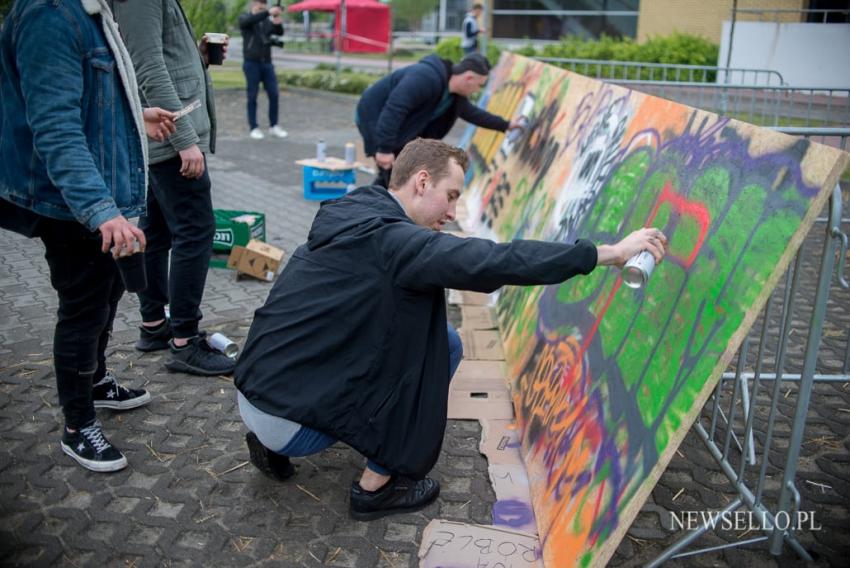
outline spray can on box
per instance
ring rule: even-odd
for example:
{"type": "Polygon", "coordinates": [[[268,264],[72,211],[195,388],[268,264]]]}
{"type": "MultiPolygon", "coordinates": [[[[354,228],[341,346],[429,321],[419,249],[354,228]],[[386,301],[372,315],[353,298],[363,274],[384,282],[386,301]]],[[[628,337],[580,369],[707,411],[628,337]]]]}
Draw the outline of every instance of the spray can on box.
{"type": "Polygon", "coordinates": [[[324,139],[319,139],[316,146],[316,160],[323,163],[326,159],[326,145],[324,139]]]}
{"type": "Polygon", "coordinates": [[[239,350],[239,346],[222,333],[214,333],[207,337],[208,344],[214,349],[222,353],[231,358],[235,358],[239,350]]]}
{"type": "Polygon", "coordinates": [[[356,157],[356,151],[355,144],[351,142],[345,143],[345,151],[344,155],[346,164],[354,164],[356,157]]]}
{"type": "Polygon", "coordinates": [[[624,266],[622,272],[622,277],[625,284],[632,288],[638,289],[644,286],[653,272],[655,265],[655,260],[650,252],[644,250],[629,259],[624,266]]]}

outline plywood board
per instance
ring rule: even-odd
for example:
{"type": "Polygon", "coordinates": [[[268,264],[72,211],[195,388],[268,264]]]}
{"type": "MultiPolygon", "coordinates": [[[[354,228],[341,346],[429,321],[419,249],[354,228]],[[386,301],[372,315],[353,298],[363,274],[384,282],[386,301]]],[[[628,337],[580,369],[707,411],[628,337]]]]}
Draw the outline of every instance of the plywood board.
{"type": "Polygon", "coordinates": [[[613,243],[641,226],[659,226],[669,237],[670,255],[655,271],[646,288],[636,291],[622,285],[619,270],[599,268],[590,275],[548,287],[505,287],[497,302],[504,348],[538,526],[547,566],[602,566],[608,561],[723,372],[832,191],[850,156],[838,150],[597,81],[512,54],[505,54],[491,75],[484,102],[490,111],[503,116],[527,115],[530,127],[514,141],[495,131],[476,129],[469,145],[471,164],[465,196],[465,231],[502,242],[520,238],[567,242],[586,237],[598,243],[613,243]]]}

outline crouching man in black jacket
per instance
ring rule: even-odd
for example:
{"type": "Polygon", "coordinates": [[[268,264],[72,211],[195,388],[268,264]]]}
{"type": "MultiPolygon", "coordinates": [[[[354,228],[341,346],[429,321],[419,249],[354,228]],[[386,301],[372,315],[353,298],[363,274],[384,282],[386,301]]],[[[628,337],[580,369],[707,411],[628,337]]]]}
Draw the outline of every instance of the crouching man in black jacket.
{"type": "Polygon", "coordinates": [[[307,243],[298,248],[273,287],[264,306],[257,310],[235,373],[240,413],[249,430],[247,440],[252,463],[265,473],[283,480],[294,473],[289,457],[310,455],[341,440],[368,458],[366,470],[350,489],[350,515],[360,521],[421,509],[437,498],[440,484],[426,476],[438,459],[446,424],[449,384],[452,373],[444,288],[491,292],[504,285],[556,284],[578,274],[588,274],[598,265],[621,265],[640,250],[648,250],[661,262],[667,242],[660,230],[649,228],[636,231],[615,245],[596,245],[584,239],[572,244],[519,240],[502,244],[475,238],[460,238],[439,232],[445,223],[454,219],[468,158],[463,151],[436,140],[418,139],[408,144],[397,158],[388,190],[375,186],[362,187],[340,199],[323,203],[313,223],[307,243]]]}

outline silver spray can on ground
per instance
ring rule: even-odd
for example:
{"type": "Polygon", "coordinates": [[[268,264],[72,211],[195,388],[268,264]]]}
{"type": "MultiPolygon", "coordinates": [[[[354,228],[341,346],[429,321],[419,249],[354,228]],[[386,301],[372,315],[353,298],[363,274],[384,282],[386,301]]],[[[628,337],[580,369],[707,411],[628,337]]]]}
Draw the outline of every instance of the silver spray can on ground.
{"type": "Polygon", "coordinates": [[[239,346],[222,333],[215,333],[207,337],[208,344],[214,349],[222,353],[231,358],[235,358],[239,350],[239,346]]]}
{"type": "Polygon", "coordinates": [[[316,149],[316,160],[320,162],[324,162],[326,158],[326,145],[323,139],[321,139],[317,142],[316,149]]]}
{"type": "Polygon", "coordinates": [[[345,152],[344,154],[345,158],[345,162],[348,164],[353,164],[356,159],[356,151],[355,144],[351,142],[345,143],[345,152]]]}
{"type": "Polygon", "coordinates": [[[624,266],[622,273],[623,280],[627,286],[637,289],[642,288],[646,283],[654,270],[655,264],[654,256],[647,251],[642,251],[628,260],[624,266]]]}

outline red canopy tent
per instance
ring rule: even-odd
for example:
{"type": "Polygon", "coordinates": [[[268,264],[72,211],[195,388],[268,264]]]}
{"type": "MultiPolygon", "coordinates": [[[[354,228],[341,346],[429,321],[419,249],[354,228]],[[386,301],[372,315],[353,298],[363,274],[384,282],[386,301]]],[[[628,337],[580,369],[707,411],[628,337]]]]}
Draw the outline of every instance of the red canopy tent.
{"type": "Polygon", "coordinates": [[[342,0],[305,0],[287,7],[288,12],[314,11],[334,12],[334,33],[336,38],[342,38],[341,47],[342,52],[371,52],[384,53],[388,50],[390,39],[390,10],[388,6],[375,0],[344,0],[345,15],[341,8],[342,0]],[[343,23],[345,27],[343,32],[343,23]]]}

